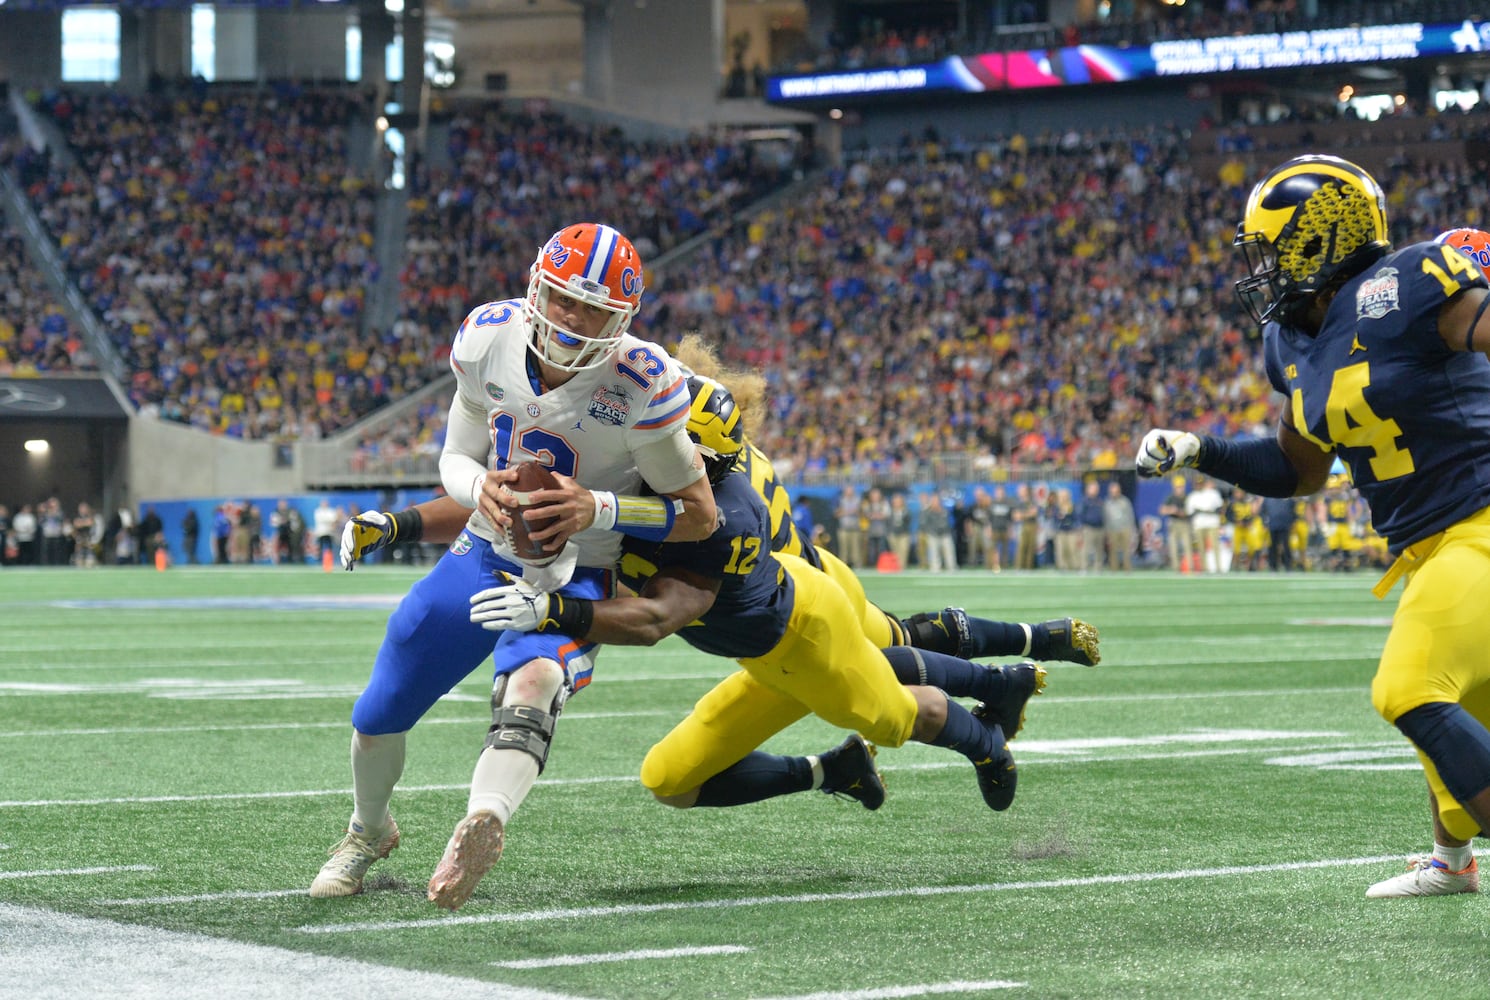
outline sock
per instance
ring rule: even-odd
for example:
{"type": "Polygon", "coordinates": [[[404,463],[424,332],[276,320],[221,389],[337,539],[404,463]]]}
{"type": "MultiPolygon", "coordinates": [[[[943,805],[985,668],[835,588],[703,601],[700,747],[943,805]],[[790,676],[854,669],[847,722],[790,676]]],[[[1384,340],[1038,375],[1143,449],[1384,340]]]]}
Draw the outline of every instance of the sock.
{"type": "Polygon", "coordinates": [[[1460,872],[1467,868],[1473,859],[1473,844],[1466,844],[1460,847],[1447,847],[1435,842],[1433,856],[1445,864],[1450,872],[1460,872]]]}
{"type": "Polygon", "coordinates": [[[520,750],[485,747],[478,758],[472,779],[467,816],[482,810],[489,810],[497,816],[505,829],[511,817],[533,786],[539,773],[538,761],[530,754],[520,750]]]}
{"type": "Polygon", "coordinates": [[[919,685],[936,687],[952,697],[971,697],[985,702],[996,703],[1002,697],[1005,686],[1005,678],[1001,669],[975,663],[950,655],[929,650],[910,647],[895,647],[883,651],[901,685],[910,686],[919,685]]]}
{"type": "Polygon", "coordinates": [[[374,736],[368,736],[354,731],[351,745],[354,809],[349,827],[353,832],[381,834],[391,824],[389,805],[394,787],[401,776],[405,760],[406,732],[374,736]]]}
{"type": "MultiPolygon", "coordinates": [[[[968,630],[969,658],[1011,655],[1028,655],[1032,644],[1032,634],[1030,625],[962,616],[968,630]]],[[[961,655],[958,630],[946,613],[958,609],[947,609],[934,614],[920,614],[901,622],[907,643],[921,649],[952,655],[961,655]]]]}
{"type": "Polygon", "coordinates": [[[1490,786],[1490,733],[1459,704],[1446,702],[1430,702],[1404,713],[1395,720],[1396,727],[1433,762],[1447,790],[1459,803],[1468,803],[1490,786]]]}
{"type": "Polygon", "coordinates": [[[1031,626],[1023,623],[1001,622],[969,617],[968,621],[972,648],[971,657],[979,657],[1013,655],[1022,656],[1029,655],[1033,640],[1031,626]]]}
{"type": "Polygon", "coordinates": [[[947,721],[940,733],[928,740],[930,744],[947,748],[962,754],[975,763],[985,762],[990,759],[999,748],[1003,740],[1002,731],[996,726],[989,726],[977,719],[961,704],[949,699],[947,703],[947,721]]]}
{"type": "Polygon", "coordinates": [[[805,758],[810,770],[810,776],[809,789],[814,790],[821,788],[825,778],[825,774],[821,758],[817,755],[809,755],[805,758]]]}
{"type": "Polygon", "coordinates": [[[738,762],[706,780],[700,787],[696,806],[723,807],[742,805],[813,788],[814,771],[807,758],[780,756],[754,751],[738,762]]]}

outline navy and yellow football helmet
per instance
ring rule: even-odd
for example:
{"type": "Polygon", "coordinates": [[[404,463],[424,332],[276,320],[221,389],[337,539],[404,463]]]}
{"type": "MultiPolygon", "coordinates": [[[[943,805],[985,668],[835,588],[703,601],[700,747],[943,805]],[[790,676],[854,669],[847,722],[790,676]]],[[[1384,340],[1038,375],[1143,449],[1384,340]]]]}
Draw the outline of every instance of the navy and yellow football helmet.
{"type": "Polygon", "coordinates": [[[703,456],[707,478],[711,485],[718,485],[734,468],[744,449],[744,428],[733,396],[723,383],[697,374],[689,376],[687,385],[692,400],[686,430],[703,456]]]}
{"type": "Polygon", "coordinates": [[[1239,299],[1259,327],[1273,318],[1297,324],[1315,296],[1354,276],[1390,250],[1384,194],[1377,182],[1360,166],[1330,155],[1308,155],[1292,159],[1271,170],[1252,190],[1233,245],[1240,249],[1247,264],[1248,276],[1235,284],[1239,299]]]}

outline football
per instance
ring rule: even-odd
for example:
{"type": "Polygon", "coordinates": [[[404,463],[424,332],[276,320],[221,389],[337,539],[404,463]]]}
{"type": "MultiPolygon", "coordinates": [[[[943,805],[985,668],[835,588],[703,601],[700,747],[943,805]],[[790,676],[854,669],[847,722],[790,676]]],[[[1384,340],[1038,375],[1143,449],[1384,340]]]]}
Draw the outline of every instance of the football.
{"type": "Polygon", "coordinates": [[[559,488],[559,482],[546,466],[529,460],[515,466],[518,475],[516,480],[507,485],[515,503],[502,505],[502,509],[513,519],[507,533],[507,539],[514,555],[524,562],[540,566],[552,561],[558,554],[545,551],[540,543],[533,541],[530,536],[530,530],[541,530],[554,520],[552,516],[544,517],[528,498],[534,491],[559,488]]]}

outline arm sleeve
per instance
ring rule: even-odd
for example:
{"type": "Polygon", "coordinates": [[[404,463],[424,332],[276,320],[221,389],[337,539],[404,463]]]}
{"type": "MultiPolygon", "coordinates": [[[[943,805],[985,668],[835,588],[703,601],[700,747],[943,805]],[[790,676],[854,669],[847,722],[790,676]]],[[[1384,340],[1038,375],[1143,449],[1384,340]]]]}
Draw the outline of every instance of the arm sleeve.
{"type": "Polygon", "coordinates": [[[475,487],[477,480],[485,475],[491,448],[491,437],[486,421],[485,408],[472,406],[457,388],[449,413],[445,441],[439,463],[442,484],[447,494],[465,507],[472,508],[477,506],[475,487]]]}
{"type": "Polygon", "coordinates": [[[645,482],[659,494],[670,494],[688,487],[704,476],[704,470],[694,466],[694,444],[680,425],[677,433],[643,442],[635,447],[633,453],[637,468],[645,482]]]}
{"type": "Polygon", "coordinates": [[[1291,497],[1298,486],[1298,473],[1282,447],[1274,439],[1234,440],[1206,436],[1201,438],[1201,446],[1195,467],[1201,472],[1234,483],[1249,493],[1265,497],[1291,497]]]}

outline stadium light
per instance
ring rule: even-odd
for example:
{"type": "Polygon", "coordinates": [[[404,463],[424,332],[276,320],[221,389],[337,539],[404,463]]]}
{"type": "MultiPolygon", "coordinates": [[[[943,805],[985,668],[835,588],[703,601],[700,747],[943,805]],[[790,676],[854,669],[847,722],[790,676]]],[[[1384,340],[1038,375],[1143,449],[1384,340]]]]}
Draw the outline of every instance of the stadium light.
{"type": "Polygon", "coordinates": [[[50,449],[49,441],[45,439],[29,439],[24,442],[24,447],[27,452],[36,455],[43,455],[48,453],[50,449]]]}

